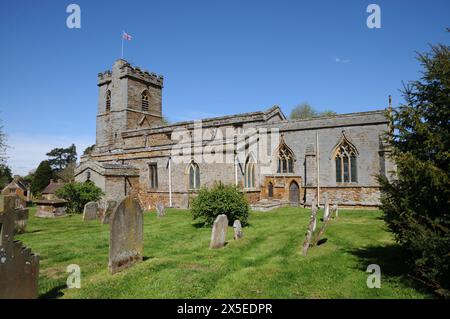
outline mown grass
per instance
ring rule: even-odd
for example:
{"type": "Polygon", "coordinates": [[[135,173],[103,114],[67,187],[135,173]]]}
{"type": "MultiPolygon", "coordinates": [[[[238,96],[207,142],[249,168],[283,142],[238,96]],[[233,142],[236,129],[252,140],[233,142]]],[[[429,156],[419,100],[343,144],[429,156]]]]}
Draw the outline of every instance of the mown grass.
{"type": "Polygon", "coordinates": [[[432,296],[416,287],[404,274],[402,258],[383,222],[379,211],[340,211],[338,220],[332,220],[325,234],[326,243],[310,249],[307,257],[301,256],[301,249],[309,218],[309,210],[289,207],[266,213],[251,213],[249,220],[250,225],[244,228],[244,238],[239,241],[233,241],[231,226],[228,233],[228,243],[225,248],[217,250],[208,249],[211,229],[198,227],[192,220],[188,211],[169,209],[166,218],[157,218],[153,212],[144,214],[144,261],[115,275],[108,273],[109,225],[101,225],[99,221],[83,222],[79,214],[59,219],[36,219],[32,210],[26,233],[16,237],[41,256],[40,267],[39,290],[40,298],[427,298],[432,296]],[[379,264],[382,272],[381,289],[368,289],[366,283],[367,277],[366,268],[371,263],[379,264]],[[66,269],[71,263],[81,266],[81,289],[67,289],[66,282],[67,276],[66,269]]]}

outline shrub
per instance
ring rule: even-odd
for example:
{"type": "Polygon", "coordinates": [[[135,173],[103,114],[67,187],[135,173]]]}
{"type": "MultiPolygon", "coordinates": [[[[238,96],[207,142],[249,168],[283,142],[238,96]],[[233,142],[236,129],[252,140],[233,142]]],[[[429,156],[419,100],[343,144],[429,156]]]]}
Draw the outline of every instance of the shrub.
{"type": "Polygon", "coordinates": [[[203,187],[199,191],[198,196],[191,201],[191,212],[194,220],[198,220],[205,223],[206,226],[211,226],[218,215],[223,214],[227,215],[230,224],[234,223],[234,220],[239,219],[242,225],[246,225],[248,220],[249,210],[249,206],[247,201],[244,196],[237,187],[229,185],[225,185],[221,182],[213,184],[215,185],[210,189],[203,187]]]}
{"type": "Polygon", "coordinates": [[[67,208],[68,213],[79,213],[83,212],[85,204],[92,201],[98,201],[104,194],[101,189],[91,182],[79,183],[74,182],[67,184],[56,192],[57,196],[64,199],[68,201],[67,208]]]}

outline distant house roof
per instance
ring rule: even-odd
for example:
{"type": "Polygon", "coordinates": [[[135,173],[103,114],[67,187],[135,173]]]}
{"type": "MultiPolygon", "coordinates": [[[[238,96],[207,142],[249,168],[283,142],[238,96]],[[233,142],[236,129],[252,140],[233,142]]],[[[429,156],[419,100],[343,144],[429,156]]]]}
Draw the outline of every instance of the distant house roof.
{"type": "Polygon", "coordinates": [[[58,181],[56,182],[52,180],[49,185],[47,185],[45,189],[42,192],[42,194],[56,194],[54,193],[65,185],[65,183],[58,181]]]}
{"type": "Polygon", "coordinates": [[[27,191],[28,187],[28,183],[19,176],[14,176],[13,180],[7,185],[5,186],[3,190],[9,189],[13,189],[20,188],[24,191],[27,191]]]}

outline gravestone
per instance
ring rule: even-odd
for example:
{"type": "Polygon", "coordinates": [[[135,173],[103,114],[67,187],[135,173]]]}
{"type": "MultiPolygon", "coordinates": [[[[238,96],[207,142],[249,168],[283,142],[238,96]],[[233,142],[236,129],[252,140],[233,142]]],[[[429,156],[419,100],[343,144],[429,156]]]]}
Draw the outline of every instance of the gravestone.
{"type": "Polygon", "coordinates": [[[307,231],[305,240],[303,244],[303,254],[305,257],[310,246],[311,240],[316,227],[317,211],[317,205],[316,200],[313,200],[311,208],[311,213],[310,220],[307,231]]]}
{"type": "Polygon", "coordinates": [[[328,198],[327,194],[325,194],[325,198],[324,211],[323,220],[324,222],[328,220],[330,211],[328,198]]]}
{"type": "Polygon", "coordinates": [[[87,202],[89,203],[85,204],[83,214],[83,221],[97,220],[95,219],[97,219],[98,203],[96,202],[87,202]]]}
{"type": "MultiPolygon", "coordinates": [[[[15,221],[15,230],[17,234],[20,234],[25,233],[26,228],[29,216],[28,211],[27,209],[26,213],[17,215],[16,217],[17,217],[15,221]]],[[[16,198],[15,205],[15,207],[18,211],[26,212],[22,210],[22,209],[26,208],[26,201],[22,200],[18,195],[16,198]]]]}
{"type": "Polygon", "coordinates": [[[107,200],[106,203],[106,207],[102,216],[101,219],[102,224],[108,224],[110,223],[110,219],[113,212],[117,205],[117,201],[113,200],[107,200]]]}
{"type": "Polygon", "coordinates": [[[14,239],[15,224],[16,220],[24,220],[28,214],[28,209],[15,209],[15,196],[0,196],[0,299],[30,299],[37,298],[38,294],[39,256],[32,253],[31,249],[24,247],[21,242],[14,239]]]}
{"type": "Polygon", "coordinates": [[[157,216],[160,217],[164,217],[165,215],[165,208],[163,204],[161,203],[157,203],[156,206],[157,216]]]}
{"type": "Polygon", "coordinates": [[[228,228],[228,219],[226,215],[222,214],[222,215],[217,216],[216,220],[215,220],[213,225],[211,237],[210,248],[215,249],[224,247],[226,240],[228,228]]]}
{"type": "Polygon", "coordinates": [[[333,211],[334,217],[337,218],[338,216],[338,205],[336,204],[334,204],[332,209],[333,211]]]}
{"type": "Polygon", "coordinates": [[[143,210],[138,200],[132,196],[126,196],[114,210],[110,218],[110,235],[109,258],[109,271],[113,274],[133,265],[143,259],[143,210]]]}
{"type": "Polygon", "coordinates": [[[233,224],[234,234],[234,239],[237,240],[238,240],[243,237],[241,222],[239,220],[235,220],[233,224]]]}

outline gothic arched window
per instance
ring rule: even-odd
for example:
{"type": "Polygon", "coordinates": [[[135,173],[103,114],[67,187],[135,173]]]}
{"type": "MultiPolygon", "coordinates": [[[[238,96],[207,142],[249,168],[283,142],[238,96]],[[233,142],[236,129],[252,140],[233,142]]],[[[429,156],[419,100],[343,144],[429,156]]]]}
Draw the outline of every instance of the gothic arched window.
{"type": "Polygon", "coordinates": [[[189,189],[193,189],[192,190],[200,188],[200,172],[198,164],[194,163],[196,162],[191,162],[189,166],[188,172],[189,174],[189,189]]]}
{"type": "Polygon", "coordinates": [[[147,112],[148,112],[149,108],[149,95],[147,90],[143,91],[142,94],[141,98],[142,104],[142,111],[147,112]]]}
{"type": "Polygon", "coordinates": [[[109,90],[107,90],[106,95],[106,101],[105,106],[106,112],[110,112],[111,106],[111,91],[109,90]]]}
{"type": "Polygon", "coordinates": [[[255,164],[252,160],[251,157],[249,157],[246,162],[245,167],[245,175],[244,173],[245,181],[245,188],[254,188],[255,186],[255,164]]]}
{"type": "Polygon", "coordinates": [[[293,173],[294,169],[294,163],[295,159],[294,155],[292,151],[286,144],[284,140],[284,136],[282,134],[280,144],[278,148],[277,159],[277,173],[293,173]]]}
{"type": "Polygon", "coordinates": [[[344,136],[341,142],[336,148],[334,155],[335,164],[336,172],[336,182],[338,183],[357,182],[357,150],[344,136]]]}

